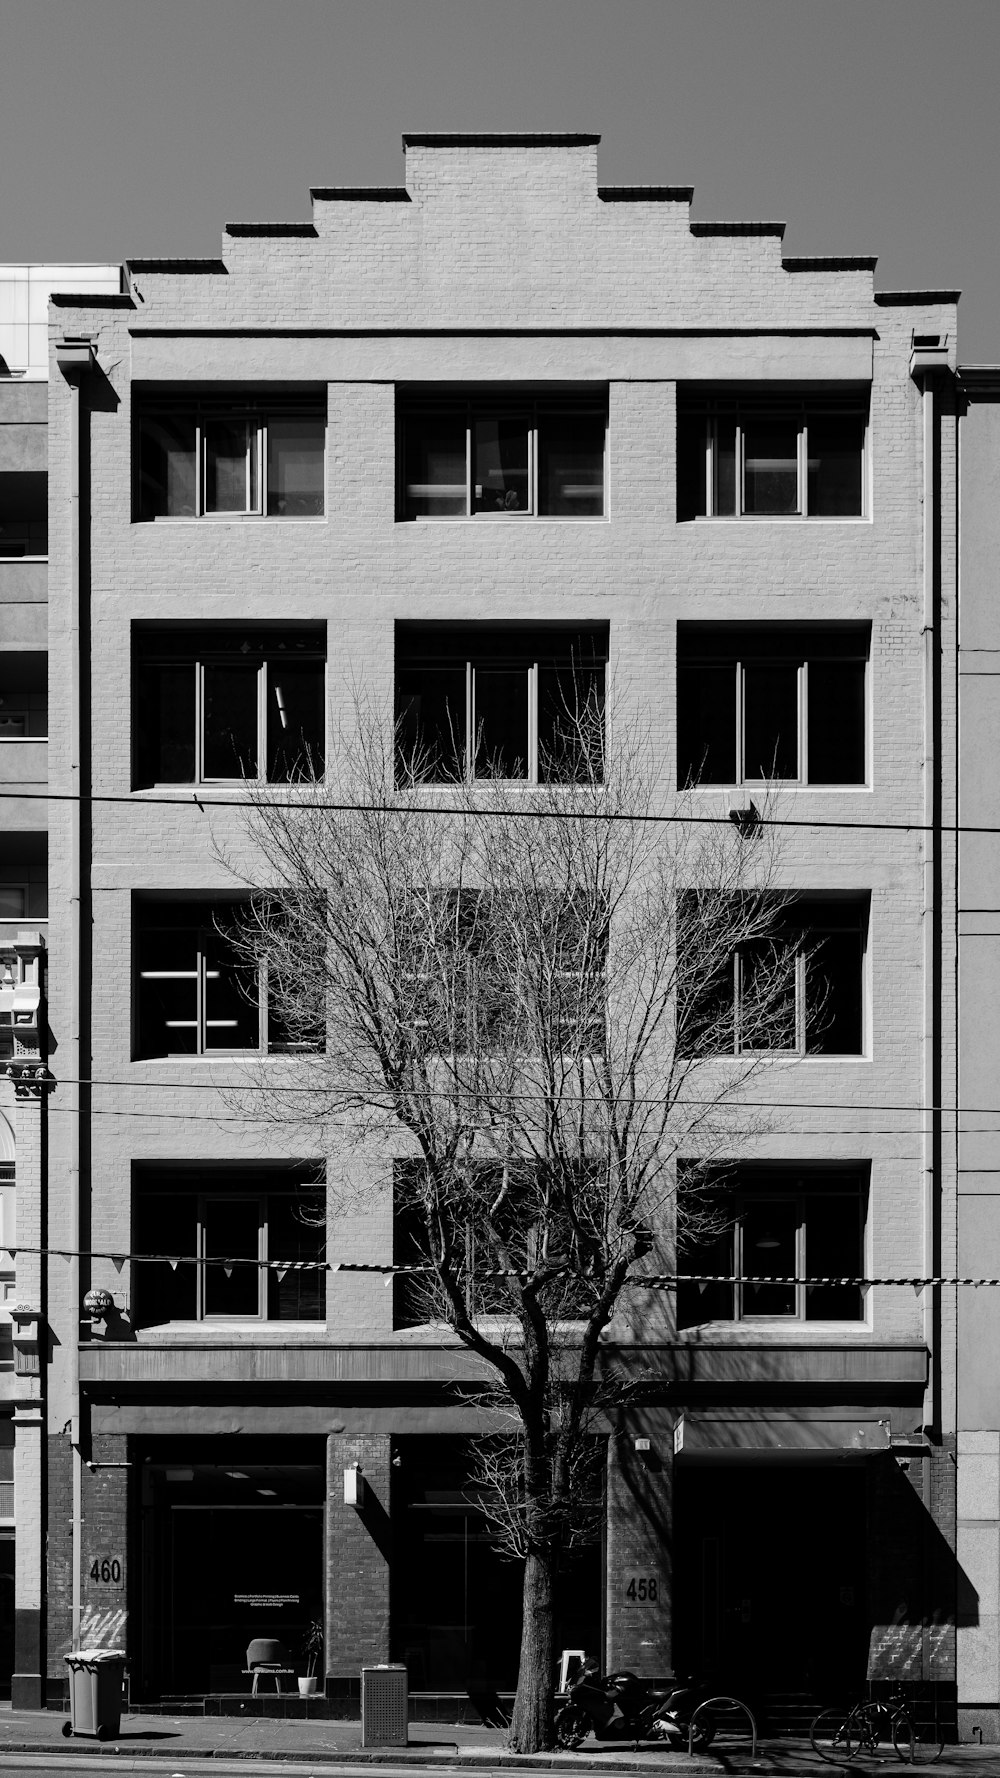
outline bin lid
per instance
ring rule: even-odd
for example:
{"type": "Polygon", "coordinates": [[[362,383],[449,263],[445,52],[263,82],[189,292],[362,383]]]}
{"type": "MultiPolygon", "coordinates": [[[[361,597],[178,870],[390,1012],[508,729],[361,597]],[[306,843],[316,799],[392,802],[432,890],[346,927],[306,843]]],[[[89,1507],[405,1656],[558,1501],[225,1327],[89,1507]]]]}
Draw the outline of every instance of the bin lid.
{"type": "Polygon", "coordinates": [[[126,1657],[124,1651],[104,1649],[78,1649],[63,1656],[68,1664],[78,1663],[82,1665],[89,1665],[114,1661],[124,1663],[126,1657]]]}

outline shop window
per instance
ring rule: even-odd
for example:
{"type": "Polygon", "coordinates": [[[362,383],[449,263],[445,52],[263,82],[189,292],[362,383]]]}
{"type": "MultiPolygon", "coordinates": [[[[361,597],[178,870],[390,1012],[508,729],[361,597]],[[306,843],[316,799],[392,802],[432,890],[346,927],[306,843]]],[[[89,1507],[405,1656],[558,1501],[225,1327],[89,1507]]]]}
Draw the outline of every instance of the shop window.
{"type": "MultiPolygon", "coordinates": [[[[746,1168],[728,1177],[715,1191],[700,1188],[701,1220],[713,1223],[712,1232],[693,1233],[678,1242],[677,1324],[683,1328],[714,1321],[778,1320],[856,1322],[864,1319],[864,1296],[858,1281],[864,1274],[864,1239],[868,1172],[860,1170],[746,1168]]],[[[683,1170],[678,1188],[683,1193],[683,1170]]]]}
{"type": "Polygon", "coordinates": [[[604,697],[608,642],[608,626],[574,630],[531,625],[509,628],[490,625],[396,624],[395,699],[398,783],[443,783],[494,778],[535,784],[600,779],[603,774],[604,697]]]}
{"type": "Polygon", "coordinates": [[[605,511],[605,444],[607,425],[607,392],[603,390],[578,399],[484,392],[467,398],[401,397],[399,405],[399,483],[398,516],[403,519],[449,519],[602,518],[605,511]]]}
{"type": "MultiPolygon", "coordinates": [[[[760,935],[736,946],[719,968],[709,969],[708,958],[725,947],[726,914],[713,905],[709,915],[714,929],[706,931],[697,894],[685,897],[679,942],[696,961],[688,967],[686,987],[683,955],[679,972],[680,1000],[678,1042],[684,1055],[775,1053],[805,1056],[860,1056],[864,1051],[865,968],[869,897],[799,897],[776,908],[773,924],[762,921],[760,935]]],[[[733,915],[734,931],[740,916],[733,915]]]]}
{"type": "Polygon", "coordinates": [[[868,395],[865,391],[798,393],[793,390],[739,393],[731,389],[707,390],[681,387],[678,392],[678,458],[677,511],[680,521],[706,517],[858,518],[866,515],[868,395]]]}
{"type": "Polygon", "coordinates": [[[809,625],[793,629],[763,624],[739,627],[717,624],[678,626],[678,785],[737,785],[768,780],[796,785],[855,786],[866,782],[866,679],[871,627],[809,625]]]}
{"type": "Polygon", "coordinates": [[[46,558],[48,554],[48,477],[44,471],[5,471],[0,474],[0,559],[25,558],[46,558]]]}
{"type": "Polygon", "coordinates": [[[322,776],[324,763],[326,630],[322,629],[257,630],[233,626],[182,630],[138,629],[134,637],[134,786],[255,782],[280,783],[322,776]]]}
{"type": "Polygon", "coordinates": [[[325,1186],[315,1182],[315,1171],[295,1168],[280,1172],[228,1168],[195,1175],[190,1172],[143,1172],[137,1176],[134,1197],[134,1297],[138,1324],[145,1326],[175,1321],[258,1320],[281,1321],[323,1320],[325,1313],[325,1186]]]}
{"type": "Polygon", "coordinates": [[[185,900],[138,900],[134,905],[137,1034],[135,1052],[138,1057],[215,1056],[236,1053],[283,1053],[293,1049],[320,1047],[319,1043],[292,1042],[275,1010],[269,1008],[263,971],[254,969],[238,953],[234,937],[240,917],[241,902],[185,900]]]}
{"type": "Polygon", "coordinates": [[[139,401],[136,424],[137,456],[136,516],[141,520],[169,518],[310,518],[324,515],[326,404],[321,397],[256,398],[252,393],[242,397],[148,397],[139,401]]]}

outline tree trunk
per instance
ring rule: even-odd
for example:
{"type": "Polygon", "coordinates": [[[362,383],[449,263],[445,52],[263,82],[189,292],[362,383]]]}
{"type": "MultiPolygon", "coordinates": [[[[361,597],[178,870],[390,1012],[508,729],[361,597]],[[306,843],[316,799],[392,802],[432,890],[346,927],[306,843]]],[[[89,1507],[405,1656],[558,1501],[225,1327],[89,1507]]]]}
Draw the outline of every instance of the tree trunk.
{"type": "Polygon", "coordinates": [[[526,1558],[523,1592],[523,1618],[518,1681],[510,1728],[509,1745],[517,1753],[533,1753],[548,1749],[553,1745],[554,1647],[554,1555],[534,1552],[526,1558]]]}

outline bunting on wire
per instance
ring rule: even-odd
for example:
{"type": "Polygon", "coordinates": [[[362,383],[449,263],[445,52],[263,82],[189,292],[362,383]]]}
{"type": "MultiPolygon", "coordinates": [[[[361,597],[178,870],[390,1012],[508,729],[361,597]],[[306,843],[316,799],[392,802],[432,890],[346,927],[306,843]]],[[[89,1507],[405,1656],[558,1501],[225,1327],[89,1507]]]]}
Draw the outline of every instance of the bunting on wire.
{"type": "MultiPolygon", "coordinates": [[[[176,1273],[178,1266],[221,1267],[229,1278],[235,1269],[243,1267],[275,1271],[282,1280],[289,1271],[366,1274],[388,1279],[400,1275],[434,1275],[435,1267],[429,1263],[402,1264],[322,1259],[267,1259],[239,1256],[144,1253],[123,1253],[119,1250],[79,1250],[54,1247],[21,1246],[0,1250],[10,1254],[13,1263],[18,1254],[67,1259],[110,1260],[119,1273],[126,1262],[143,1265],[166,1264],[176,1273]]],[[[635,1274],[625,1280],[626,1287],[644,1290],[674,1290],[681,1285],[697,1285],[700,1291],[713,1284],[755,1286],[853,1287],[865,1291],[874,1288],[911,1288],[918,1292],[927,1288],[1000,1288],[1000,1277],[949,1276],[945,1275],[914,1276],[738,1275],[734,1273],[663,1273],[635,1274]]],[[[532,1270],[498,1267],[482,1269],[482,1278],[532,1277],[532,1270]]]]}

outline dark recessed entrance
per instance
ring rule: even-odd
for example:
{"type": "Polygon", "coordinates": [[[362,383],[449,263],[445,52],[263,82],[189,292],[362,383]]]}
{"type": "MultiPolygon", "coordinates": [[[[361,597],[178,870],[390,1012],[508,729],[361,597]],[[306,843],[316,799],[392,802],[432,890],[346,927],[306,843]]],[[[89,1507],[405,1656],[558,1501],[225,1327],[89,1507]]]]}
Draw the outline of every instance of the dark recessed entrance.
{"type": "Polygon", "coordinates": [[[814,1697],[860,1695],[865,1679],[870,1621],[867,1606],[866,1474],[863,1465],[814,1466],[799,1462],[777,1466],[732,1461],[713,1466],[678,1463],[675,1488],[675,1670],[697,1673],[739,1694],[808,1693],[814,1697]]]}
{"type": "MultiPolygon", "coordinates": [[[[394,1440],[393,1499],[394,1556],[392,1576],[392,1658],[407,1662],[411,1691],[461,1691],[480,1697],[515,1689],[521,1633],[523,1564],[505,1559],[496,1551],[470,1479],[470,1440],[443,1437],[404,1437],[394,1440]]],[[[596,1546],[573,1557],[560,1581],[555,1646],[599,1647],[601,1619],[601,1552],[596,1546]]]]}
{"type": "Polygon", "coordinates": [[[247,1646],[253,1637],[277,1637],[294,1667],[308,1621],[323,1610],[323,1522],[325,1482],[322,1441],[286,1439],[279,1442],[242,1440],[231,1446],[213,1440],[210,1462],[200,1440],[158,1451],[139,1463],[142,1492],[142,1688],[144,1697],[247,1690],[250,1682],[242,1676],[247,1646]]]}

